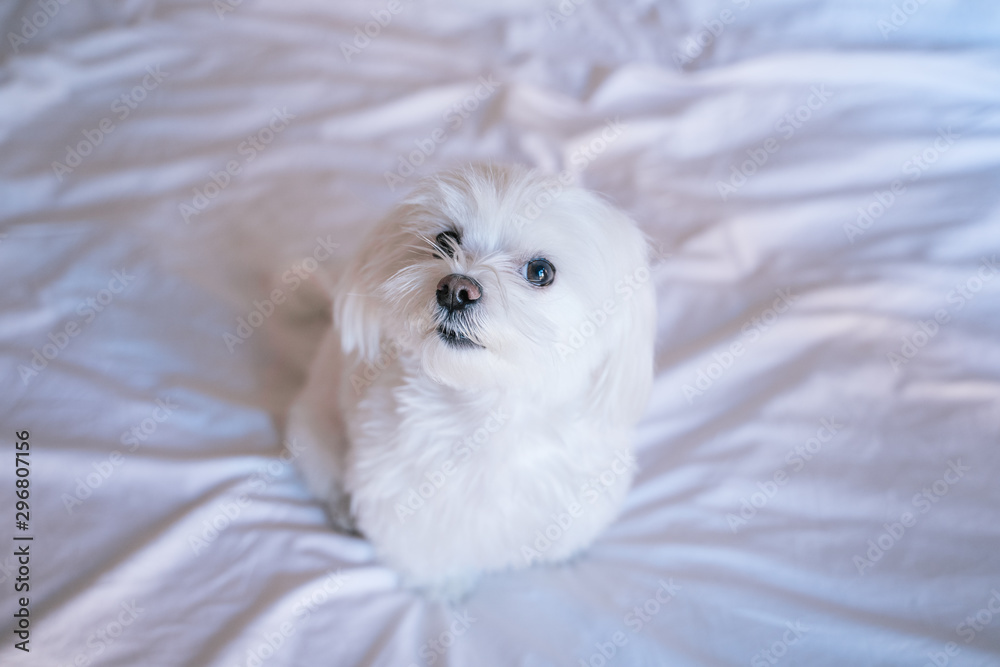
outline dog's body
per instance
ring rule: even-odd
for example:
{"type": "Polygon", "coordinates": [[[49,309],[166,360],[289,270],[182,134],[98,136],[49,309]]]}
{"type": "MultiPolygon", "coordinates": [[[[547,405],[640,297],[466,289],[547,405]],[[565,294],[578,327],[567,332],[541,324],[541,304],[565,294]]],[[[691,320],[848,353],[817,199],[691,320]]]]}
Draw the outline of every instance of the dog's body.
{"type": "Polygon", "coordinates": [[[616,514],[631,482],[630,430],[645,404],[651,380],[655,310],[644,239],[629,219],[592,195],[516,168],[468,168],[432,178],[381,224],[342,279],[335,298],[336,327],[330,330],[312,367],[308,385],[291,410],[289,433],[305,449],[299,461],[312,491],[328,504],[333,522],[341,528],[356,528],[371,540],[381,558],[402,573],[409,583],[447,595],[463,591],[480,573],[565,559],[590,544],[616,514]]]}

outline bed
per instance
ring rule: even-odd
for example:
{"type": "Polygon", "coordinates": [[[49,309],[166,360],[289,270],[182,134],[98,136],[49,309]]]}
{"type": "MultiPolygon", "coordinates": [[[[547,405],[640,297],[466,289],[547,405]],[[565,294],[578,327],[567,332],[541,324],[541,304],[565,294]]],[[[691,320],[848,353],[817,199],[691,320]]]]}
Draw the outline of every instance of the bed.
{"type": "Polygon", "coordinates": [[[398,665],[551,666],[658,665],[997,665],[1000,653],[1000,9],[984,3],[917,1],[521,2],[234,0],[109,3],[38,0],[0,7],[0,333],[3,537],[0,564],[4,665],[398,665]],[[570,177],[628,210],[651,240],[659,316],[654,391],[635,435],[638,476],[620,517],[584,556],[568,564],[489,576],[470,597],[454,605],[431,602],[401,587],[363,539],[332,532],[295,467],[296,451],[283,442],[285,416],[329,319],[320,296],[371,226],[424,175],[471,161],[517,162],[570,177]]]}

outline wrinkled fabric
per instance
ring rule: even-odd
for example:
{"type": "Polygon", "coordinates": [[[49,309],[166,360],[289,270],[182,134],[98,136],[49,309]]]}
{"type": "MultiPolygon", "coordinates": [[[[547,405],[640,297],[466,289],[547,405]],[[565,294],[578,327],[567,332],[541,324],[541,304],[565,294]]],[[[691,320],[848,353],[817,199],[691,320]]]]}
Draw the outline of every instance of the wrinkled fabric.
{"type": "Polygon", "coordinates": [[[1000,113],[1000,12],[983,2],[596,2],[528,3],[250,1],[83,3],[9,2],[0,11],[0,333],[3,542],[0,570],[4,665],[593,665],[983,665],[1000,663],[1000,113]],[[620,517],[587,553],[569,564],[487,577],[469,598],[449,608],[402,589],[364,540],[331,532],[295,467],[295,445],[282,449],[284,417],[329,317],[321,296],[370,227],[424,175],[467,161],[523,162],[599,191],[634,217],[650,239],[659,313],[655,388],[635,436],[638,476],[620,517]],[[17,562],[11,537],[30,534],[30,654],[15,648],[17,562]],[[16,431],[29,431],[31,520],[26,531],[14,527],[16,431]]]}

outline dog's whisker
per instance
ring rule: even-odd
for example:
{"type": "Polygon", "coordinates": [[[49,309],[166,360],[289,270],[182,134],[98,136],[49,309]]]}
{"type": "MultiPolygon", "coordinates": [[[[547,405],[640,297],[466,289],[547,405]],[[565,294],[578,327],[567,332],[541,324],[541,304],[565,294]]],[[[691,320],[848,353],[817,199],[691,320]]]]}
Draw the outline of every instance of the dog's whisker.
{"type": "Polygon", "coordinates": [[[423,234],[418,232],[418,237],[422,240],[431,248],[442,255],[448,255],[448,253],[436,240],[432,240],[423,234]]]}

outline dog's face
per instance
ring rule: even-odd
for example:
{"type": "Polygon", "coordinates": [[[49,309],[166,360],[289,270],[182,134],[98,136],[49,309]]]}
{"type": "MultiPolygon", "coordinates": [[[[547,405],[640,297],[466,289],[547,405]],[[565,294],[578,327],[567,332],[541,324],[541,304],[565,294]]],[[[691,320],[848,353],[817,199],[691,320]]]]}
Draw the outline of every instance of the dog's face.
{"type": "Polygon", "coordinates": [[[465,390],[499,386],[531,392],[564,392],[588,383],[598,390],[633,394],[630,383],[644,393],[651,378],[654,301],[645,240],[628,218],[593,195],[518,168],[472,167],[439,175],[427,181],[377,228],[342,281],[336,309],[345,349],[372,360],[388,340],[419,360],[422,370],[437,382],[465,390]]]}

